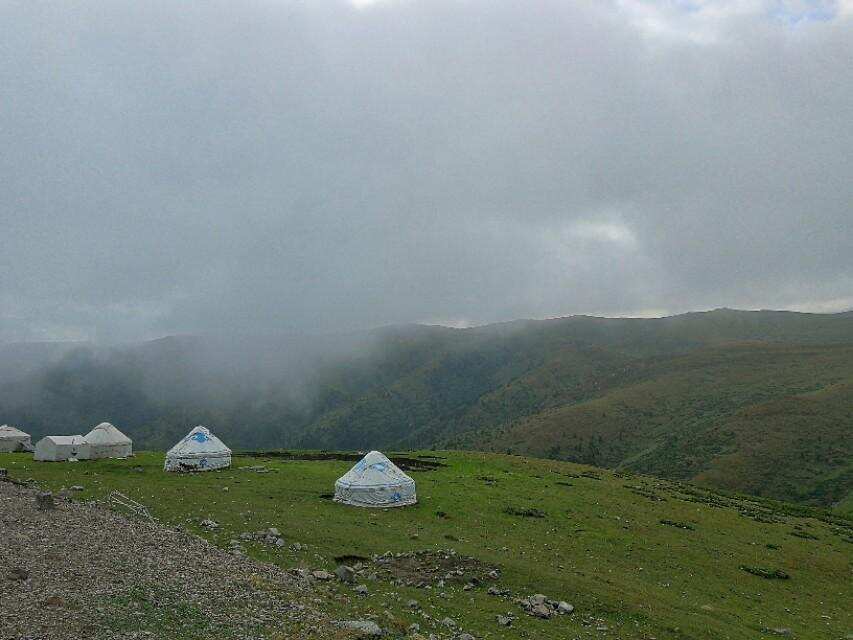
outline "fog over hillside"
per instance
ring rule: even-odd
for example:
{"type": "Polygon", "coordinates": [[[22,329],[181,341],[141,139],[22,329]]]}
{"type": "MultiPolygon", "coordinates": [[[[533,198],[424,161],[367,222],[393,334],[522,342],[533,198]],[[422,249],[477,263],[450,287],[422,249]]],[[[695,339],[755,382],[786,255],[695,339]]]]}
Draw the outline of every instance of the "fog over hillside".
{"type": "Polygon", "coordinates": [[[411,325],[343,335],[303,336],[292,334],[179,336],[123,346],[54,345],[48,355],[42,344],[32,345],[32,361],[25,362],[26,344],[0,348],[0,361],[20,367],[18,373],[3,366],[0,411],[4,421],[22,426],[35,435],[84,432],[100,421],[112,421],[134,438],[137,448],[166,449],[195,424],[208,425],[235,449],[302,448],[458,447],[530,454],[685,478],[710,478],[712,482],[774,496],[823,503],[841,501],[853,487],[850,402],[853,398],[853,315],[720,310],[658,319],[611,319],[580,316],[543,321],[520,321],[467,329],[411,325]],[[743,478],[726,470],[734,456],[756,456],[743,478]],[[3,357],[8,349],[18,360],[3,357]]]}

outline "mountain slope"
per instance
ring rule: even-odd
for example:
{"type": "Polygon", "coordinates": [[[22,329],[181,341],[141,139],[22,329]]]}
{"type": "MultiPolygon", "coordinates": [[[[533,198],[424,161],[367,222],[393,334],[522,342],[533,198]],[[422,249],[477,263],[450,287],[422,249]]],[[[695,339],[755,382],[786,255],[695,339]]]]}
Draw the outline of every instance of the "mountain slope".
{"type": "Polygon", "coordinates": [[[286,447],[355,449],[436,446],[526,453],[638,471],[819,504],[842,503],[850,496],[851,417],[843,408],[847,385],[853,378],[853,313],[824,315],[769,311],[751,312],[722,310],[655,319],[610,319],[581,316],[542,321],[520,321],[468,329],[416,326],[391,327],[362,334],[329,337],[269,336],[176,337],[122,348],[74,350],[57,361],[0,384],[0,422],[18,423],[38,437],[48,432],[82,433],[104,419],[116,423],[144,447],[165,449],[196,423],[209,425],[236,449],[286,447]],[[798,447],[804,451],[803,464],[795,463],[787,452],[798,447]]]}

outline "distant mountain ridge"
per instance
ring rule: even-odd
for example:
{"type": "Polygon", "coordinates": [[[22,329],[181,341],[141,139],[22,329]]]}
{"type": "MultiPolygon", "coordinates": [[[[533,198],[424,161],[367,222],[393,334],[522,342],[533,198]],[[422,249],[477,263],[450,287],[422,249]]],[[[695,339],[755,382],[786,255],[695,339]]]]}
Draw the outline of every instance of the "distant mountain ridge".
{"type": "Polygon", "coordinates": [[[0,345],[0,422],[18,423],[38,435],[51,431],[71,433],[108,418],[134,437],[139,448],[166,448],[190,426],[208,424],[234,448],[294,447],[317,448],[459,447],[538,455],[698,481],[725,488],[817,504],[848,504],[853,486],[853,315],[719,309],[650,320],[577,316],[548,320],[525,320],[466,329],[413,325],[342,336],[176,337],[120,348],[77,347],[10,374],[0,345]]]}

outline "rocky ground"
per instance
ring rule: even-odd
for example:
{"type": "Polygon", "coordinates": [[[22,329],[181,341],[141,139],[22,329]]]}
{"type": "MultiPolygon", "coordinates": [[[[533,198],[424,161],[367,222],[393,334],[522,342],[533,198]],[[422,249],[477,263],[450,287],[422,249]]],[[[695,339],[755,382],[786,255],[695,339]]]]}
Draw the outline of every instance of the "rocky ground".
{"type": "Polygon", "coordinates": [[[314,609],[310,585],[272,565],[262,564],[217,549],[201,538],[134,517],[128,518],[105,508],[55,498],[52,510],[38,507],[36,490],[0,481],[0,640],[95,638],[316,638],[335,637],[341,631],[314,609]]]}

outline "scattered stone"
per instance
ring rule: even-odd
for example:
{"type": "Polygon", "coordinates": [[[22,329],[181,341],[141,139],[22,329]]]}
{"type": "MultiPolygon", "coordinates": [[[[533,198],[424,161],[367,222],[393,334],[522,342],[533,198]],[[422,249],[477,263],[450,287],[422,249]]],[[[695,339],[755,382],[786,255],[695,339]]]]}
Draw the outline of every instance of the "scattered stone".
{"type": "Polygon", "coordinates": [[[561,600],[561,601],[557,603],[557,612],[561,615],[565,615],[570,613],[576,609],[565,600],[561,600]]]}
{"type": "Polygon", "coordinates": [[[774,628],[769,631],[774,634],[780,636],[789,637],[793,636],[792,630],[788,628],[774,628]]]}
{"type": "Polygon", "coordinates": [[[36,494],[36,504],[40,510],[52,510],[56,508],[52,492],[40,492],[36,494]]]}
{"type": "Polygon", "coordinates": [[[369,620],[350,620],[348,621],[341,621],[335,622],[339,627],[359,633],[363,637],[378,637],[382,635],[382,630],[376,622],[369,620]]]}
{"type": "Polygon", "coordinates": [[[510,617],[501,615],[497,615],[497,620],[498,624],[502,626],[509,627],[512,625],[513,619],[510,617]]]}
{"type": "Polygon", "coordinates": [[[335,569],[335,574],[341,582],[351,583],[355,583],[355,572],[353,568],[349,566],[345,565],[340,565],[335,569]]]}
{"type": "Polygon", "coordinates": [[[413,635],[418,634],[420,630],[420,626],[416,623],[411,623],[407,628],[407,632],[409,635],[413,635]]]}
{"type": "Polygon", "coordinates": [[[363,584],[358,584],[354,589],[355,592],[361,595],[366,595],[368,594],[368,590],[367,586],[363,584]]]}
{"type": "Polygon", "coordinates": [[[316,580],[325,581],[331,580],[334,576],[334,575],[324,570],[316,570],[311,572],[311,574],[316,580]]]}
{"type": "Polygon", "coordinates": [[[521,508],[509,506],[504,509],[504,513],[511,515],[530,518],[544,518],[548,515],[543,511],[537,508],[521,508]]]}
{"type": "Polygon", "coordinates": [[[281,535],[278,529],[274,527],[271,527],[267,529],[267,535],[272,536],[277,538],[282,536],[281,535]]]}
{"type": "Polygon", "coordinates": [[[420,608],[420,605],[417,600],[412,599],[412,600],[408,600],[407,607],[411,609],[416,610],[420,608]]]}
{"type": "Polygon", "coordinates": [[[18,581],[26,581],[29,577],[29,572],[25,569],[18,567],[10,569],[7,575],[8,579],[18,581]]]}
{"type": "Polygon", "coordinates": [[[474,636],[468,633],[461,633],[461,634],[457,636],[457,640],[475,640],[474,636]]]}
{"type": "Polygon", "coordinates": [[[205,519],[200,522],[200,527],[210,530],[214,530],[219,528],[219,524],[211,519],[205,519]]]}
{"type": "Polygon", "coordinates": [[[779,569],[767,569],[760,567],[742,565],[738,568],[748,573],[767,579],[779,579],[786,580],[790,578],[789,574],[779,569]]]}
{"type": "Polygon", "coordinates": [[[566,615],[574,612],[574,607],[570,604],[564,601],[555,601],[548,598],[542,594],[537,594],[524,598],[515,600],[527,614],[531,616],[547,619],[557,615],[566,615]]]}
{"type": "Polygon", "coordinates": [[[85,490],[83,489],[85,488],[81,485],[74,485],[70,487],[71,492],[72,491],[77,491],[77,492],[85,490]]]}
{"type": "Polygon", "coordinates": [[[449,628],[455,628],[456,626],[456,622],[452,619],[448,617],[445,617],[445,618],[441,620],[440,624],[449,628]]]}

